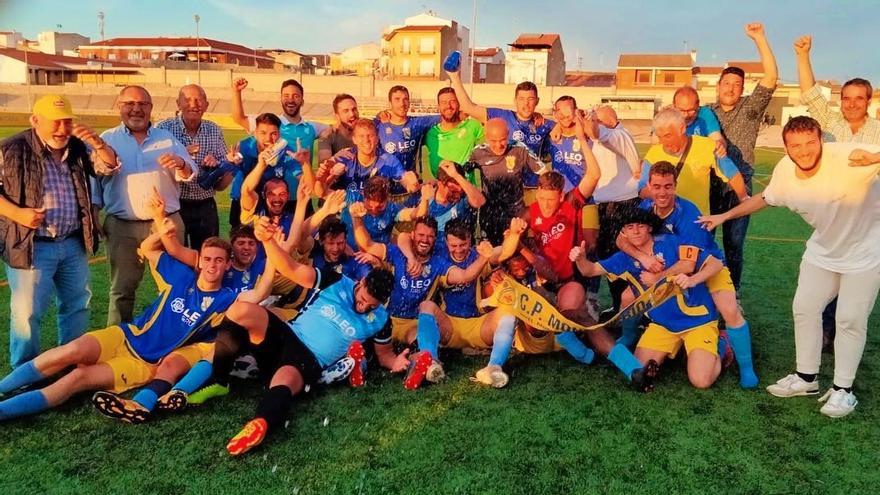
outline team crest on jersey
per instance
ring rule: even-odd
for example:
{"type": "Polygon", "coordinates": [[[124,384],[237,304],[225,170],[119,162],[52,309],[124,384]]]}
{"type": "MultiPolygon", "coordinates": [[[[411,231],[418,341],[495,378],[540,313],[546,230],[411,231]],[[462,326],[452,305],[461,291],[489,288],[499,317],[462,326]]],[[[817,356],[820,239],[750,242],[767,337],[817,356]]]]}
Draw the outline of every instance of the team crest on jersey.
{"type": "Polygon", "coordinates": [[[182,313],[185,309],[185,302],[183,298],[175,298],[171,303],[170,308],[176,313],[182,313]]]}
{"type": "Polygon", "coordinates": [[[284,173],[284,170],[281,168],[279,167],[275,169],[275,177],[278,178],[282,178],[284,173]]]}
{"type": "Polygon", "coordinates": [[[667,223],[665,226],[667,230],[669,233],[673,233],[674,232],[674,228],[673,224],[671,224],[667,223]]]}
{"type": "Polygon", "coordinates": [[[431,272],[431,266],[427,264],[423,265],[422,277],[426,277],[430,276],[431,272]]]}
{"type": "Polygon", "coordinates": [[[391,135],[393,131],[391,127],[386,127],[385,130],[385,134],[387,135],[391,135]]]}
{"type": "Polygon", "coordinates": [[[387,153],[391,154],[395,153],[396,149],[396,146],[394,142],[388,142],[384,145],[384,149],[387,153]]]}
{"type": "Polygon", "coordinates": [[[367,322],[372,323],[375,319],[375,314],[372,312],[371,312],[367,314],[366,317],[367,322]]]}
{"type": "Polygon", "coordinates": [[[537,217],[534,221],[536,226],[541,225],[542,225],[543,222],[541,217],[537,217]]]}
{"type": "Polygon", "coordinates": [[[411,131],[409,127],[404,127],[403,129],[402,127],[402,132],[404,139],[410,139],[411,137],[411,131]]]}
{"type": "Polygon", "coordinates": [[[572,150],[575,152],[579,152],[581,148],[581,145],[579,140],[574,140],[572,144],[572,150]]]}
{"type": "Polygon", "coordinates": [[[244,271],[242,274],[242,283],[245,284],[249,284],[251,279],[251,275],[249,271],[244,271]]]}
{"type": "Polygon", "coordinates": [[[534,123],[533,122],[529,124],[529,132],[533,134],[534,134],[538,131],[537,130],[534,123]]]}
{"type": "Polygon", "coordinates": [[[213,297],[205,296],[202,299],[201,303],[200,308],[203,312],[207,311],[211,304],[213,303],[214,299],[213,297]]]}
{"type": "Polygon", "coordinates": [[[456,137],[460,139],[465,137],[467,132],[466,129],[463,128],[459,130],[456,137]]]}
{"type": "Polygon", "coordinates": [[[325,318],[332,319],[335,315],[335,309],[330,305],[323,305],[320,310],[321,315],[325,317],[325,318]]]}
{"type": "Polygon", "coordinates": [[[512,136],[513,140],[521,142],[525,140],[525,135],[522,130],[517,129],[519,130],[514,131],[513,135],[512,136]]]}
{"type": "Polygon", "coordinates": [[[509,172],[513,172],[516,166],[516,157],[514,156],[506,156],[505,159],[505,164],[508,171],[509,172]]]}

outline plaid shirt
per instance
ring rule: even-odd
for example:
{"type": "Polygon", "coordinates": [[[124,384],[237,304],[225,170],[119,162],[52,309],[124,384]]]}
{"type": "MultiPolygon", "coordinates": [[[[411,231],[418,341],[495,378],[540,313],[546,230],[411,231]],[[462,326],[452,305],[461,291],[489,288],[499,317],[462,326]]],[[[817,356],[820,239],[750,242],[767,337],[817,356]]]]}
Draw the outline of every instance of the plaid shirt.
{"type": "Polygon", "coordinates": [[[66,163],[68,153],[66,149],[60,162],[56,162],[49,151],[44,148],[44,188],[42,204],[46,214],[42,225],[37,228],[36,235],[47,237],[64,237],[71,234],[81,227],[79,215],[79,207],[70,170],[66,163]]]}
{"type": "Polygon", "coordinates": [[[817,83],[807,92],[802,95],[802,101],[808,108],[810,115],[818,121],[822,128],[826,142],[851,142],[869,144],[880,144],[880,120],[868,116],[866,121],[856,134],[853,134],[848,122],[843,117],[841,113],[832,109],[823,95],[817,83]]]}
{"type": "MultiPolygon", "coordinates": [[[[186,147],[195,144],[199,146],[199,150],[193,157],[196,164],[199,168],[200,175],[208,172],[202,166],[205,157],[211,155],[219,162],[225,160],[227,149],[222,133],[218,125],[208,120],[202,120],[196,135],[192,136],[187,133],[182,118],[178,116],[159,122],[156,127],[167,130],[186,147]]],[[[211,189],[204,189],[198,185],[198,180],[181,184],[180,198],[184,200],[206,200],[214,197],[215,191],[211,189]]]]}
{"type": "Polygon", "coordinates": [[[768,88],[758,84],[750,95],[742,97],[730,111],[724,111],[717,102],[709,106],[718,118],[723,135],[727,142],[727,154],[748,181],[752,175],[755,159],[754,154],[757,136],[766,110],[772,98],[775,88],[768,88]]]}

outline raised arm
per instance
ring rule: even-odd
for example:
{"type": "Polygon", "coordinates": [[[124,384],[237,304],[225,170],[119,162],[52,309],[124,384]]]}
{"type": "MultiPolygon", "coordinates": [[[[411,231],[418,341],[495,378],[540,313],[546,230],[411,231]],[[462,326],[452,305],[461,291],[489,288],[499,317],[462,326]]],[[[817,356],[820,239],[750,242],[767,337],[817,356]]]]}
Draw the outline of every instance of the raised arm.
{"type": "Polygon", "coordinates": [[[591,197],[599,181],[601,174],[598,163],[587,142],[586,137],[583,131],[583,119],[580,116],[576,117],[577,127],[577,137],[584,157],[585,165],[585,172],[583,177],[577,187],[583,198],[587,199],[591,197]]]}
{"type": "Polygon", "coordinates": [[[278,243],[276,238],[280,228],[272,223],[268,217],[260,217],[255,223],[255,235],[263,244],[267,256],[268,262],[272,264],[280,274],[302,287],[309,288],[314,287],[316,280],[316,273],[313,267],[295,261],[278,243]]]}
{"type": "Polygon", "coordinates": [[[230,116],[232,120],[249,133],[253,130],[250,129],[250,123],[244,111],[241,93],[248,85],[247,79],[243,78],[236,78],[232,84],[231,105],[231,111],[230,116]]]}
{"type": "Polygon", "coordinates": [[[518,217],[514,217],[511,221],[509,228],[505,234],[500,251],[493,256],[490,260],[491,264],[496,265],[506,260],[515,255],[519,248],[520,240],[522,235],[527,229],[527,223],[522,219],[518,217]]]}
{"type": "Polygon", "coordinates": [[[356,202],[350,206],[349,210],[353,223],[355,240],[358,246],[361,250],[378,258],[384,261],[386,254],[386,245],[379,243],[373,241],[363,222],[363,218],[366,214],[366,209],[362,202],[356,202]]]}
{"type": "Polygon", "coordinates": [[[434,181],[428,181],[421,185],[421,191],[418,206],[401,209],[397,216],[396,221],[407,222],[423,216],[427,215],[431,201],[435,198],[436,190],[434,181]]]}
{"type": "Polygon", "coordinates": [[[486,265],[493,256],[494,252],[494,247],[486,240],[480,242],[476,248],[479,256],[474,262],[465,269],[454,266],[450,267],[446,276],[447,284],[454,285],[468,284],[477,278],[483,271],[486,265]]]}
{"type": "Polygon", "coordinates": [[[778,70],[776,60],[773,54],[765,33],[763,24],[759,23],[751,23],[745,26],[746,33],[755,43],[758,50],[764,73],[764,77],[758,82],[761,86],[772,89],[776,87],[778,78],[778,70]]]}
{"type": "Polygon", "coordinates": [[[461,111],[470,115],[481,123],[485,125],[488,119],[488,113],[487,108],[474,103],[466,91],[462,82],[459,71],[451,72],[446,71],[450,81],[451,86],[455,91],[456,96],[459,102],[461,111]]]}
{"type": "Polygon", "coordinates": [[[303,232],[310,237],[316,233],[321,223],[328,217],[338,214],[344,207],[346,203],[346,194],[344,190],[337,190],[329,194],[320,208],[311,216],[307,218],[303,224],[303,232]]]}
{"type": "Polygon", "coordinates": [[[268,166],[267,160],[274,154],[271,148],[267,148],[259,153],[256,166],[246,175],[241,187],[241,196],[240,201],[242,211],[255,211],[259,200],[259,194],[257,191],[260,181],[268,166]]]}
{"type": "Polygon", "coordinates": [[[165,213],[165,209],[166,205],[158,191],[154,186],[148,205],[148,210],[154,222],[155,229],[160,235],[159,239],[163,248],[168,254],[182,263],[194,268],[198,267],[199,254],[197,250],[191,249],[181,244],[177,236],[176,227],[172,221],[166,218],[165,213]]]}
{"type": "Polygon", "coordinates": [[[447,160],[442,160],[439,164],[439,168],[445,171],[449,176],[455,180],[457,184],[461,187],[466,196],[471,207],[479,209],[485,204],[486,199],[482,192],[482,191],[460,174],[457,171],[454,163],[447,160]]]}

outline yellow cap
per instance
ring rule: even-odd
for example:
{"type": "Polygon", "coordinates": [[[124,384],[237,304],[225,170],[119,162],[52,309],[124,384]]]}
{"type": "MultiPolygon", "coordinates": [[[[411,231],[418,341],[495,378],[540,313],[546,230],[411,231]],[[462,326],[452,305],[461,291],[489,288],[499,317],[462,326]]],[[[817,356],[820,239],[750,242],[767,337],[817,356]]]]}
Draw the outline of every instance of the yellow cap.
{"type": "Polygon", "coordinates": [[[71,119],[76,117],[73,113],[71,103],[65,96],[54,94],[48,94],[38,99],[35,103],[33,109],[33,114],[41,116],[52,120],[71,119]]]}

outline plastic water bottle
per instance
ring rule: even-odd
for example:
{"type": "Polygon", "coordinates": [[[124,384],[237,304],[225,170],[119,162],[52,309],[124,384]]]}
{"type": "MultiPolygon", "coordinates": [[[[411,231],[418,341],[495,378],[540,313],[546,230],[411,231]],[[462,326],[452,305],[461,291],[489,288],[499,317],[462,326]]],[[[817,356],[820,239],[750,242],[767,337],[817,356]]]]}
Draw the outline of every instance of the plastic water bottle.
{"type": "Polygon", "coordinates": [[[459,70],[461,62],[461,52],[457,51],[452,51],[446,58],[443,65],[444,69],[448,72],[455,72],[459,70]]]}

